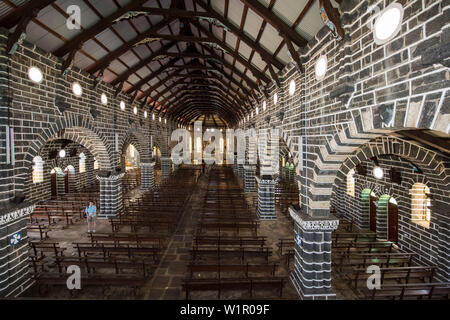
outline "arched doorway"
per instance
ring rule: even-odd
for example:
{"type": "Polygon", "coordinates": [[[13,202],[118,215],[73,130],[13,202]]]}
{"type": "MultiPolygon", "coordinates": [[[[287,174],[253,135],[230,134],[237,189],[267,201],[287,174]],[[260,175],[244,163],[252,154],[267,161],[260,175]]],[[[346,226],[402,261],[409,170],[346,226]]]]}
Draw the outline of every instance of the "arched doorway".
{"type": "Polygon", "coordinates": [[[52,198],[57,197],[57,196],[65,193],[65,174],[60,167],[56,167],[51,170],[50,175],[51,173],[51,194],[52,198]]]}
{"type": "Polygon", "coordinates": [[[388,240],[394,242],[398,242],[398,208],[397,201],[392,196],[389,200],[388,205],[388,240]]]}
{"type": "Polygon", "coordinates": [[[378,199],[375,194],[371,189],[363,189],[361,195],[362,207],[363,215],[368,217],[369,223],[368,223],[370,231],[376,232],[377,230],[377,208],[376,204],[378,200],[378,199]]]}
{"type": "Polygon", "coordinates": [[[64,172],[65,172],[64,182],[65,188],[65,193],[70,193],[73,189],[73,180],[75,172],[75,168],[71,165],[69,165],[65,168],[64,172]]]}
{"type": "Polygon", "coordinates": [[[139,168],[140,159],[140,155],[136,148],[133,144],[129,144],[126,150],[125,155],[125,169],[126,171],[139,168]]]}
{"type": "Polygon", "coordinates": [[[377,212],[377,233],[378,237],[394,242],[398,242],[398,210],[397,201],[390,195],[385,194],[379,197],[377,212]]]}

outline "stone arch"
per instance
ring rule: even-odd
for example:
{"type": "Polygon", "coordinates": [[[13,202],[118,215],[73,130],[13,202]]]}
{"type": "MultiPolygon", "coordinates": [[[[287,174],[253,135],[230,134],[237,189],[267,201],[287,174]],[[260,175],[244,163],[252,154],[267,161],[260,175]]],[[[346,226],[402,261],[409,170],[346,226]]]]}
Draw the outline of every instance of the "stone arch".
{"type": "Polygon", "coordinates": [[[32,179],[32,170],[33,160],[35,156],[39,155],[43,147],[50,141],[58,139],[65,139],[70,140],[83,146],[99,160],[99,169],[108,171],[112,170],[112,160],[110,144],[107,143],[107,138],[96,129],[95,125],[89,117],[77,116],[67,113],[64,118],[60,118],[46,128],[42,129],[30,140],[30,144],[24,150],[23,160],[19,161],[17,167],[24,168],[16,173],[14,178],[15,180],[16,192],[23,193],[28,189],[27,185],[32,179]]]}
{"type": "Polygon", "coordinates": [[[122,138],[119,143],[120,156],[122,157],[128,146],[131,144],[136,148],[140,156],[141,162],[146,162],[146,163],[151,161],[151,157],[150,142],[140,130],[135,126],[131,127],[122,138]]]}
{"type": "Polygon", "coordinates": [[[112,170],[112,163],[111,148],[107,141],[106,137],[99,132],[95,125],[89,117],[75,116],[72,117],[67,113],[65,117],[56,121],[55,123],[46,128],[42,129],[40,133],[35,137],[34,137],[26,151],[23,162],[24,167],[29,167],[34,157],[39,154],[42,147],[49,141],[58,138],[71,140],[84,146],[94,155],[99,162],[99,166],[101,170],[112,170]]]}
{"type": "MultiPolygon", "coordinates": [[[[450,185],[450,177],[446,176],[447,166],[444,160],[437,152],[427,149],[419,144],[396,137],[388,136],[390,137],[380,137],[362,146],[343,162],[334,180],[332,194],[336,194],[337,188],[346,180],[346,176],[349,171],[357,165],[375,156],[388,155],[394,155],[408,160],[412,162],[420,168],[428,178],[422,177],[414,178],[422,181],[426,180],[431,189],[437,189],[437,187],[430,177],[438,175],[445,185],[450,185]]],[[[436,199],[444,200],[442,196],[437,193],[436,199]]]]}

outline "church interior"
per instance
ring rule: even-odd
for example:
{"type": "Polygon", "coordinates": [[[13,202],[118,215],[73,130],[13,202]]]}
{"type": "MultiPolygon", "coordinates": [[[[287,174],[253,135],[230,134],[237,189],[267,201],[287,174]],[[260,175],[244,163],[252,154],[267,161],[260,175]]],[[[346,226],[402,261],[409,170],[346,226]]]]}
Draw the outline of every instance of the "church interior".
{"type": "Polygon", "coordinates": [[[0,0],[0,299],[221,300],[449,300],[450,285],[450,0],[0,0]],[[181,144],[183,162],[175,156],[181,144]]]}

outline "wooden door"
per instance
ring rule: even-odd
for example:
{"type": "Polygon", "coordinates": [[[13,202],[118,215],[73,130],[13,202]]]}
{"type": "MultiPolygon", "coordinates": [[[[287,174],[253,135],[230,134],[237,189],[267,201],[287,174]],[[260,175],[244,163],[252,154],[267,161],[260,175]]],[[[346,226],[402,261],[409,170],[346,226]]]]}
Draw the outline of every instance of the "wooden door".
{"type": "Polygon", "coordinates": [[[392,203],[388,201],[388,240],[394,242],[398,242],[398,208],[397,204],[392,203]]]}
{"type": "Polygon", "coordinates": [[[378,198],[371,196],[370,197],[370,230],[374,232],[376,232],[376,214],[377,208],[375,203],[377,202],[378,198]]]}
{"type": "Polygon", "coordinates": [[[52,197],[56,197],[57,195],[57,178],[56,173],[51,173],[51,195],[52,197]]]}
{"type": "Polygon", "coordinates": [[[69,193],[69,173],[70,175],[69,171],[66,171],[65,178],[64,176],[65,186],[65,192],[66,194],[69,193]]]}

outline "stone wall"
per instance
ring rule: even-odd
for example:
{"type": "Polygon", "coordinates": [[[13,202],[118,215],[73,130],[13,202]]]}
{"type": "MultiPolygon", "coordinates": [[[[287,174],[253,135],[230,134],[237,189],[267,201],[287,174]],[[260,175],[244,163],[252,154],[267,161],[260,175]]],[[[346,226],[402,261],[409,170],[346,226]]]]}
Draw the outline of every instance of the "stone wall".
{"type": "Polygon", "coordinates": [[[115,88],[102,82],[95,86],[95,77],[73,67],[64,77],[60,72],[61,60],[29,43],[25,42],[11,58],[4,53],[7,40],[7,30],[0,30],[0,170],[0,203],[5,204],[16,195],[26,192],[31,170],[32,160],[48,140],[63,136],[86,147],[98,161],[101,170],[110,170],[118,166],[122,146],[133,141],[142,159],[149,162],[151,158],[151,144],[158,146],[163,153],[168,154],[167,139],[165,139],[176,124],[170,119],[165,123],[152,118],[148,106],[143,107],[137,102],[130,103],[131,97],[121,92],[114,98],[115,88]],[[15,165],[7,163],[6,154],[6,128],[14,128],[15,156],[15,165]],[[32,66],[40,68],[43,73],[43,81],[39,84],[33,83],[27,76],[28,68],[32,66]],[[72,91],[72,82],[78,82],[84,90],[81,97],[75,96],[72,91]],[[103,92],[108,96],[107,106],[101,104],[100,97],[103,92]],[[119,103],[123,100],[127,104],[124,112],[119,107],[119,103]],[[148,110],[148,119],[144,118],[144,110],[148,110]],[[133,112],[134,107],[138,108],[137,116],[133,112]]]}
{"type": "MultiPolygon", "coordinates": [[[[449,134],[450,106],[450,75],[444,49],[450,42],[450,0],[407,0],[391,1],[373,0],[363,1],[349,0],[341,2],[341,23],[346,33],[344,40],[339,42],[325,25],[307,45],[299,50],[304,72],[299,72],[292,63],[280,72],[281,87],[270,86],[259,98],[258,105],[254,105],[253,116],[240,122],[240,128],[279,128],[282,132],[282,137],[293,156],[300,188],[300,202],[302,213],[320,220],[329,218],[334,187],[340,185],[344,174],[356,166],[355,155],[362,146],[381,137],[405,129],[429,129],[441,133],[449,134]],[[370,12],[370,6],[375,5],[382,10],[392,2],[401,3],[405,10],[401,29],[394,39],[382,45],[376,44],[369,26],[374,12],[370,12]],[[328,69],[324,79],[318,81],[315,76],[315,64],[323,54],[327,57],[328,69]],[[288,92],[292,80],[296,88],[292,95],[288,92]],[[275,92],[278,96],[278,104],[273,103],[275,92]],[[264,100],[267,104],[267,110],[263,110],[264,100]],[[257,116],[255,111],[257,106],[260,111],[257,116]]],[[[437,253],[442,278],[448,277],[449,260],[444,248],[448,247],[448,217],[436,213],[433,218],[440,231],[433,231],[434,246],[439,241],[437,253]]],[[[296,270],[292,279],[302,296],[310,298],[322,297],[327,285],[315,286],[317,292],[308,292],[309,279],[301,271],[300,260],[295,260],[296,270]]],[[[445,164],[438,178],[448,186],[449,172],[445,164]]],[[[433,203],[443,205],[444,212],[448,212],[449,200],[441,197],[433,203]]],[[[420,239],[421,233],[415,228],[404,229],[409,235],[420,239]]],[[[421,259],[431,259],[427,247],[419,250],[421,259]]],[[[301,256],[305,253],[302,247],[296,245],[296,255],[301,256]]],[[[327,257],[323,260],[322,266],[328,265],[327,257]]],[[[329,269],[322,267],[321,272],[326,273],[329,269]]]]}

